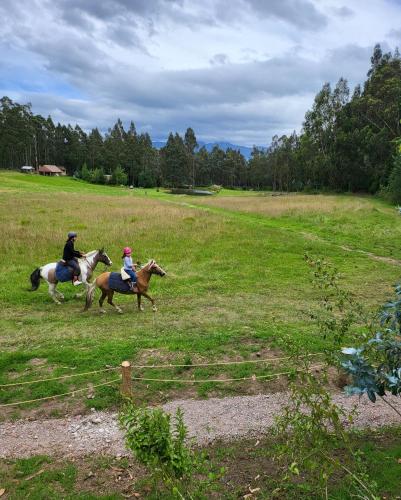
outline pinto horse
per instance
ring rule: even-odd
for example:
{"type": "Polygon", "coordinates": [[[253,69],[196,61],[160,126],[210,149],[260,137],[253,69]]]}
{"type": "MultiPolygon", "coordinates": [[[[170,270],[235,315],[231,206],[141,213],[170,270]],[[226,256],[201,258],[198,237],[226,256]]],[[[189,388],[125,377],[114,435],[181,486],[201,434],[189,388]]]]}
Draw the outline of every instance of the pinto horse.
{"type": "MultiPolygon", "coordinates": [[[[138,310],[143,311],[143,307],[141,304],[141,297],[143,296],[152,302],[152,306],[153,312],[157,310],[154,299],[147,293],[151,276],[154,274],[164,277],[166,273],[154,260],[150,260],[147,264],[142,267],[137,273],[136,291],[120,292],[117,293],[133,294],[137,295],[138,310]]],[[[109,282],[110,272],[104,272],[98,276],[96,280],[88,287],[86,298],[86,303],[84,311],[88,310],[91,306],[93,302],[94,294],[96,288],[100,288],[102,295],[99,301],[99,305],[102,313],[106,312],[103,307],[103,303],[106,297],[109,304],[115,308],[117,312],[122,313],[121,307],[113,303],[113,297],[115,290],[109,288],[109,282]]]]}
{"type": "MultiPolygon", "coordinates": [[[[52,262],[34,270],[30,277],[32,286],[31,291],[36,291],[39,287],[41,278],[47,282],[49,287],[49,294],[56,304],[61,304],[60,299],[64,299],[63,294],[59,292],[56,288],[58,281],[55,274],[57,263],[52,262]]],[[[91,277],[96,267],[99,262],[103,263],[107,266],[112,265],[112,262],[103,249],[88,252],[78,259],[78,262],[81,270],[80,279],[88,291],[90,284],[88,281],[91,277]]],[[[81,296],[81,294],[77,294],[77,296],[81,296]]]]}

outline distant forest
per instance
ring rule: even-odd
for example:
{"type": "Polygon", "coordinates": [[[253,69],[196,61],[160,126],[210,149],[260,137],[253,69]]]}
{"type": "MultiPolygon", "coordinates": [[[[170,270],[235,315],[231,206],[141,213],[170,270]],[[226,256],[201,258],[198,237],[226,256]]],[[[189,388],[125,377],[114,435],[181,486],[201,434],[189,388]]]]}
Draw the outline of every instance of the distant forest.
{"type": "Polygon", "coordinates": [[[341,77],[333,89],[327,82],[315,97],[312,109],[306,113],[301,133],[274,137],[268,150],[254,148],[249,162],[236,150],[224,151],[217,146],[209,153],[204,147],[199,149],[194,131],[189,127],[183,137],[170,132],[166,145],[159,150],[153,147],[151,137],[146,133],[137,133],[134,122],[126,131],[120,119],[104,136],[96,127],[88,134],[78,126],[55,124],[52,119],[33,114],[30,104],[21,105],[4,96],[0,101],[0,169],[18,169],[23,165],[55,164],[66,168],[68,173],[96,183],[106,182],[104,175],[111,175],[110,182],[144,187],[163,186],[206,186],[214,184],[237,188],[270,189],[284,191],[318,191],[322,190],[375,193],[389,185],[394,164],[397,141],[400,137],[401,99],[401,58],[397,48],[394,53],[384,53],[379,45],[375,45],[366,81],[351,92],[346,79],[341,77]]]}

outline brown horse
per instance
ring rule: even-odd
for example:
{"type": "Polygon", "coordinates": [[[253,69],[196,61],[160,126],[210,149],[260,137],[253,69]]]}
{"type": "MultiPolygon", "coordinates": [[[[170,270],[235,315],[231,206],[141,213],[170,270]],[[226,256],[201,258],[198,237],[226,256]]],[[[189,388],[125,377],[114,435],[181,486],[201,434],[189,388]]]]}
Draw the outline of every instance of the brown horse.
{"type": "MultiPolygon", "coordinates": [[[[153,260],[151,260],[137,272],[137,280],[136,287],[137,291],[134,292],[130,291],[124,294],[136,294],[137,296],[138,309],[143,312],[143,307],[141,304],[141,298],[143,296],[152,302],[153,311],[157,310],[154,300],[147,292],[152,274],[156,274],[162,277],[167,273],[153,260]]],[[[98,276],[94,283],[91,284],[87,292],[86,299],[85,311],[91,307],[96,287],[100,288],[102,295],[99,301],[99,305],[102,313],[107,312],[103,308],[103,303],[106,297],[109,304],[115,308],[119,313],[123,313],[120,307],[113,303],[113,296],[116,291],[109,288],[109,280],[110,272],[104,272],[98,276]]]]}

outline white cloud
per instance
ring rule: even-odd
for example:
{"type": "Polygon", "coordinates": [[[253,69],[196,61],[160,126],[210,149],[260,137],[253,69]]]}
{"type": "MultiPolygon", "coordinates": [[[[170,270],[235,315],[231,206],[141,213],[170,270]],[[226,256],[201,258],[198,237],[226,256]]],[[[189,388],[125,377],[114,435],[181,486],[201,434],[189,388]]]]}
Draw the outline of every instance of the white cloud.
{"type": "Polygon", "coordinates": [[[400,6],[395,2],[374,0],[356,0],[340,5],[337,0],[271,0],[206,0],[200,3],[187,0],[103,0],[60,0],[56,2],[49,0],[4,0],[0,5],[0,49],[4,55],[0,63],[0,92],[23,102],[32,102],[34,111],[64,122],[79,123],[85,130],[97,126],[106,129],[119,117],[127,121],[134,119],[139,129],[150,131],[154,139],[164,139],[170,130],[182,132],[190,125],[203,140],[227,140],[241,144],[267,143],[272,136],[300,128],[305,111],[312,105],[313,97],[325,81],[336,82],[341,75],[350,80],[351,86],[365,78],[373,45],[378,42],[393,44],[399,33],[400,6]]]}

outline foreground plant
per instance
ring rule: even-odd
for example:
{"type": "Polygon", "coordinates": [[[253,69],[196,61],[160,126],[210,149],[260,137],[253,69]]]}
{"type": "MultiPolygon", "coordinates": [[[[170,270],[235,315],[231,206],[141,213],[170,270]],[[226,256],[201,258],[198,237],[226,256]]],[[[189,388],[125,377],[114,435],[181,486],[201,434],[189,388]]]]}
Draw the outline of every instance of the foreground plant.
{"type": "Polygon", "coordinates": [[[395,290],[395,298],[385,304],[380,312],[380,329],[370,338],[356,347],[343,348],[342,353],[346,356],[346,360],[342,362],[342,366],[351,377],[352,383],[346,387],[346,393],[351,394],[366,394],[372,402],[376,402],[377,395],[389,405],[401,416],[400,412],[384,397],[388,393],[398,397],[401,393],[401,285],[396,285],[395,290]]]}
{"type": "Polygon", "coordinates": [[[375,493],[376,485],[368,477],[359,451],[353,447],[346,425],[352,423],[353,413],[348,413],[333,402],[327,387],[327,366],[316,376],[309,371],[300,372],[296,381],[291,383],[289,403],[284,409],[283,413],[277,420],[274,432],[277,442],[273,452],[275,459],[282,465],[282,487],[290,491],[298,490],[303,493],[318,494],[327,499],[335,483],[333,478],[340,475],[343,479],[342,486],[349,494],[372,500],[377,498],[375,493]]]}
{"type": "Polygon", "coordinates": [[[127,446],[134,454],[139,461],[150,467],[150,481],[152,490],[163,497],[160,491],[162,484],[174,498],[190,498],[189,487],[191,476],[200,464],[199,458],[192,449],[186,445],[187,431],[183,418],[183,413],[181,409],[177,410],[173,424],[170,415],[159,408],[149,408],[137,407],[130,400],[123,408],[119,417],[120,424],[124,431],[127,446]]]}
{"type": "MultiPolygon", "coordinates": [[[[325,340],[324,361],[319,364],[317,373],[311,363],[310,358],[300,356],[299,348],[287,341],[286,346],[294,356],[294,363],[302,368],[290,385],[290,399],[282,415],[277,421],[274,431],[278,441],[273,453],[275,458],[283,467],[283,484],[290,490],[317,494],[328,498],[339,476],[342,478],[342,485],[347,495],[376,500],[376,485],[367,475],[361,452],[353,444],[352,436],[347,428],[353,419],[353,412],[348,412],[334,403],[328,388],[328,373],[331,366],[341,367],[339,352],[345,341],[359,342],[367,342],[372,332],[374,321],[371,314],[364,309],[347,290],[341,286],[339,273],[332,265],[323,259],[316,259],[306,256],[305,258],[313,273],[313,282],[320,295],[319,301],[320,310],[311,314],[311,318],[317,323],[319,333],[325,340]]],[[[362,376],[362,369],[367,367],[360,364],[358,373],[362,376]]],[[[365,369],[364,376],[371,373],[365,369]]],[[[386,317],[390,323],[392,317],[386,317]]]]}

